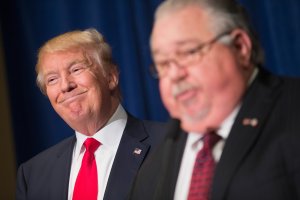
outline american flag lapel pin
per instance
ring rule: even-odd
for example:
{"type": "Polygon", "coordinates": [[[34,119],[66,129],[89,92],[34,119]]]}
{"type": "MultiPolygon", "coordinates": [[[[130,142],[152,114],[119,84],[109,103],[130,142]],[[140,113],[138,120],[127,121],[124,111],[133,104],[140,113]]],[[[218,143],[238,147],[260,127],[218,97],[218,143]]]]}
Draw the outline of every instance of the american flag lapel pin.
{"type": "Polygon", "coordinates": [[[258,124],[258,119],[256,118],[244,118],[242,122],[244,126],[249,126],[256,127],[258,124]]]}
{"type": "Polygon", "coordinates": [[[140,148],[135,148],[133,152],[133,154],[138,155],[140,155],[142,151],[140,148]]]}

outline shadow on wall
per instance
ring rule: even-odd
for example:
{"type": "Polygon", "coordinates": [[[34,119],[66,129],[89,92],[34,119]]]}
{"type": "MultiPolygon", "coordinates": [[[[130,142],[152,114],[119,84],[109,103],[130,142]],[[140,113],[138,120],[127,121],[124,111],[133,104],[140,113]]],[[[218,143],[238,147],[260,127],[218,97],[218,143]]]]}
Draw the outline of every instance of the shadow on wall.
{"type": "Polygon", "coordinates": [[[15,189],[16,169],[16,165],[15,152],[13,142],[13,135],[11,122],[10,107],[6,81],[6,74],[4,66],[4,62],[3,47],[1,29],[0,30],[0,164],[1,162],[0,169],[0,199],[7,200],[11,200],[15,199],[15,189]]]}

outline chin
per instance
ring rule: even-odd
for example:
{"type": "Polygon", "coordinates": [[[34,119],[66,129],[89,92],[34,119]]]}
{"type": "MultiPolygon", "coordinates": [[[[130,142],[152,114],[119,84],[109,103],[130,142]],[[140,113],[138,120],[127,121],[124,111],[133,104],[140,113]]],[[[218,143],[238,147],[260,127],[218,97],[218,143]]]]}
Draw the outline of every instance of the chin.
{"type": "Polygon", "coordinates": [[[208,117],[210,109],[208,107],[204,109],[185,109],[182,111],[181,118],[192,123],[200,123],[208,117]]]}
{"type": "Polygon", "coordinates": [[[68,114],[68,119],[72,121],[78,121],[83,119],[86,115],[84,112],[83,113],[81,109],[80,111],[70,111],[68,114]]]}
{"type": "Polygon", "coordinates": [[[197,122],[199,123],[193,122],[195,123],[188,121],[181,121],[181,128],[185,131],[187,132],[191,132],[204,133],[206,129],[205,128],[204,124],[200,122],[201,123],[197,122]]]}
{"type": "Polygon", "coordinates": [[[190,113],[192,112],[186,112],[182,114],[179,118],[180,118],[182,124],[182,128],[186,131],[204,132],[205,128],[205,122],[208,117],[209,113],[209,109],[205,109],[200,112],[196,112],[190,113]]]}

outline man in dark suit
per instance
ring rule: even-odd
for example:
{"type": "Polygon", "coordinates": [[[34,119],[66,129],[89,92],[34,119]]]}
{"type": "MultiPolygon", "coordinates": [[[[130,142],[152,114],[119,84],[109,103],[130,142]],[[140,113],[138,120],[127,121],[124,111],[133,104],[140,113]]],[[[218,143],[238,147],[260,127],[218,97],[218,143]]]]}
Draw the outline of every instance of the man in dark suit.
{"type": "Polygon", "coordinates": [[[139,120],[127,113],[120,103],[120,93],[118,85],[118,70],[112,59],[111,50],[109,46],[104,40],[101,34],[94,29],[90,29],[82,31],[73,31],[58,36],[46,42],[39,51],[36,69],[37,73],[37,83],[41,90],[49,99],[54,109],[64,120],[67,124],[75,130],[75,135],[46,150],[20,166],[18,171],[16,199],[38,200],[95,199],[119,200],[125,199],[129,192],[136,174],[140,167],[151,150],[158,142],[162,136],[161,131],[163,127],[161,123],[139,120]]]}
{"type": "Polygon", "coordinates": [[[272,75],[262,68],[263,62],[262,50],[252,31],[243,8],[232,0],[166,0],[157,9],[151,37],[151,47],[163,102],[173,118],[169,125],[169,131],[164,141],[143,165],[138,174],[130,195],[130,200],[172,200],[194,199],[231,200],[271,200],[300,199],[300,92],[300,79],[285,78],[272,75]]]}

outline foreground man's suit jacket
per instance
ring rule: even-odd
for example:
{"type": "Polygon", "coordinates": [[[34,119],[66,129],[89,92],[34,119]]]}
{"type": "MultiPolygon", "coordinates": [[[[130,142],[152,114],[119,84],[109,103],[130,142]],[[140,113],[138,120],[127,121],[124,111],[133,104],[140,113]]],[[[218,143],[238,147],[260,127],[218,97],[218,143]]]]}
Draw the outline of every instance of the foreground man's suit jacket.
{"type": "MultiPolygon", "coordinates": [[[[73,149],[77,137],[73,136],[66,139],[58,144],[39,154],[19,167],[17,178],[17,183],[16,200],[67,200],[69,179],[73,149]]],[[[128,120],[121,140],[115,158],[108,181],[104,197],[105,200],[119,200],[126,199],[131,188],[135,176],[141,165],[154,146],[162,139],[163,124],[159,123],[139,120],[129,115],[128,116],[128,120]],[[134,154],[133,152],[136,147],[142,150],[140,155],[134,154]]]]}
{"type": "MultiPolygon", "coordinates": [[[[248,90],[243,100],[242,106],[236,118],[225,144],[220,160],[217,165],[213,182],[211,200],[300,200],[300,80],[276,77],[260,69],[260,72],[248,90]],[[243,119],[257,119],[258,125],[244,125],[243,119]]],[[[134,200],[169,200],[173,199],[178,174],[187,136],[179,127],[178,121],[170,122],[169,132],[163,143],[149,158],[142,167],[139,172],[129,199],[134,200]]]]}

